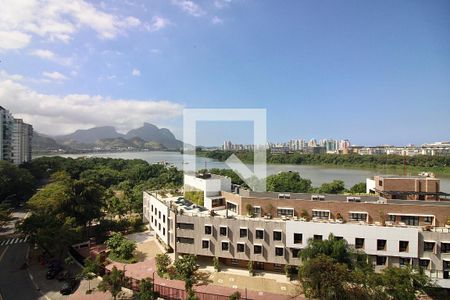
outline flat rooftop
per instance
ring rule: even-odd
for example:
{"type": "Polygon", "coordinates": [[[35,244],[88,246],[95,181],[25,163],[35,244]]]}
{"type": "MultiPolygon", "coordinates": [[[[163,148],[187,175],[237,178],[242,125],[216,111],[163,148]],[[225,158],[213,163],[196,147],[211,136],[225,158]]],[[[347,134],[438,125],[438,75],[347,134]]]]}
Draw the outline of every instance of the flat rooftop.
{"type": "Polygon", "coordinates": [[[390,179],[426,179],[435,180],[439,180],[438,178],[434,177],[417,175],[415,176],[411,176],[393,175],[376,175],[375,177],[390,179]]]}
{"type": "Polygon", "coordinates": [[[239,191],[239,196],[243,197],[252,198],[288,200],[308,201],[312,201],[312,196],[323,196],[323,200],[314,200],[320,202],[325,202],[329,201],[336,202],[351,202],[351,201],[347,201],[347,198],[359,198],[361,201],[352,201],[353,202],[379,204],[398,204],[407,205],[430,206],[439,206],[450,207],[450,201],[443,200],[439,201],[431,200],[413,200],[391,199],[386,199],[381,196],[341,194],[321,194],[303,193],[259,192],[255,192],[241,188],[239,191]],[[289,195],[289,199],[285,197],[289,195]]]}

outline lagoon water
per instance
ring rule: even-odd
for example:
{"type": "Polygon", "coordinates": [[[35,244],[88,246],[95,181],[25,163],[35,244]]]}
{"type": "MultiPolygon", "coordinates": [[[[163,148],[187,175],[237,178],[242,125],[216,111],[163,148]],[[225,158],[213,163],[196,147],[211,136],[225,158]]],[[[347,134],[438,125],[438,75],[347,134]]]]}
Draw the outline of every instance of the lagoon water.
{"type": "MultiPolygon", "coordinates": [[[[267,166],[267,174],[269,175],[277,173],[281,171],[292,171],[299,172],[302,177],[310,179],[314,186],[318,186],[325,182],[329,182],[336,179],[343,180],[347,188],[355,184],[363,181],[367,178],[382,174],[387,175],[401,175],[392,173],[392,170],[386,171],[381,168],[376,170],[372,169],[334,168],[320,166],[278,164],[271,164],[267,166]]],[[[73,158],[84,157],[103,157],[129,159],[141,159],[151,163],[155,163],[164,161],[173,165],[180,169],[183,167],[183,155],[178,152],[173,152],[154,151],[150,152],[128,152],[106,153],[72,154],[65,154],[60,156],[73,158]]],[[[228,168],[226,164],[222,162],[213,159],[201,157],[197,157],[196,162],[196,168],[199,169],[205,168],[205,162],[208,169],[215,168],[228,168]]],[[[450,177],[440,177],[441,181],[441,191],[450,193],[450,177]]],[[[247,165],[252,170],[252,165],[247,165]]],[[[410,175],[418,175],[416,174],[407,174],[410,175]]]]}

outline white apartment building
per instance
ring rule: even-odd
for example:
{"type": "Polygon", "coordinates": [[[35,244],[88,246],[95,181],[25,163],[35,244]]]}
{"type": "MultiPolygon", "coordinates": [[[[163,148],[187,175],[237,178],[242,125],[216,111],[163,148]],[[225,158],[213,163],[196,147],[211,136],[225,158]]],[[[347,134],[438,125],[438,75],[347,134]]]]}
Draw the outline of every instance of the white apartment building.
{"type": "Polygon", "coordinates": [[[14,119],[12,130],[12,134],[11,138],[12,144],[11,151],[12,149],[11,158],[12,162],[18,165],[27,162],[31,161],[32,157],[32,145],[33,129],[31,125],[24,123],[22,119],[14,119]]]}
{"type": "Polygon", "coordinates": [[[11,139],[13,123],[13,118],[9,111],[4,108],[0,105],[0,160],[4,160],[11,161],[11,139]]]}

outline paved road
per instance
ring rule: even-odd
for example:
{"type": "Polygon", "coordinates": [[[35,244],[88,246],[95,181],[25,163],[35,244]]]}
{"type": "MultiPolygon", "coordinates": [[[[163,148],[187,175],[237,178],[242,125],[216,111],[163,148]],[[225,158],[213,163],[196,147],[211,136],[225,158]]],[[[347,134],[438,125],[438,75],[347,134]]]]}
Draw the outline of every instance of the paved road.
{"type": "Polygon", "coordinates": [[[0,292],[4,300],[26,299],[28,300],[39,299],[40,295],[30,279],[26,268],[23,268],[26,258],[26,253],[29,246],[28,243],[12,243],[12,244],[0,246],[0,292]]]}

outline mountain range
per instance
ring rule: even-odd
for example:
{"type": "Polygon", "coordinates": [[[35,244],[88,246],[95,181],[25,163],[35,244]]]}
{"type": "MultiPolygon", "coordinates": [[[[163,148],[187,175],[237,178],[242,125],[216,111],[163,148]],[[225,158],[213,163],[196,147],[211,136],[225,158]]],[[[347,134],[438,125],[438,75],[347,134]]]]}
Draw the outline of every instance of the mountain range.
{"type": "Polygon", "coordinates": [[[108,151],[121,150],[141,150],[145,149],[150,150],[179,150],[184,145],[181,141],[176,139],[172,132],[166,128],[161,128],[149,123],[145,123],[142,127],[131,130],[125,134],[119,133],[114,127],[110,126],[95,127],[88,129],[81,129],[69,134],[56,136],[52,137],[41,134],[35,132],[33,139],[33,150],[37,151],[60,150],[66,151],[77,150],[104,150],[108,151]]]}

